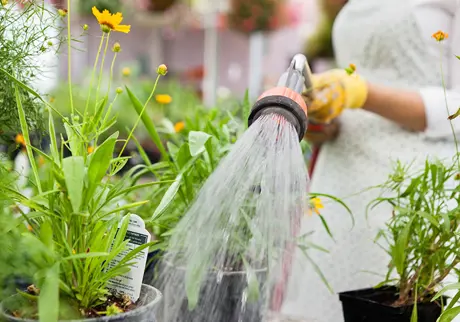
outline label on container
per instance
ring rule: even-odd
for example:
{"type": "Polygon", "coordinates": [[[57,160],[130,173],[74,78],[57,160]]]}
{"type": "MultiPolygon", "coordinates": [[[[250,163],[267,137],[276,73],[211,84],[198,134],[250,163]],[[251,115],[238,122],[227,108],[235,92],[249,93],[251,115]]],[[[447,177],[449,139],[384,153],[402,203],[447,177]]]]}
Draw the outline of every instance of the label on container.
{"type": "MultiPolygon", "coordinates": [[[[136,302],[139,298],[147,259],[148,253],[148,247],[138,253],[130,262],[132,262],[130,271],[122,275],[110,279],[107,285],[108,290],[114,293],[120,293],[128,295],[133,302],[136,302]]],[[[125,249],[120,253],[109,263],[108,268],[109,269],[115,266],[131,251],[144,244],[150,242],[151,235],[145,228],[145,223],[140,216],[132,214],[129,217],[129,223],[126,234],[125,239],[129,241],[125,249]]]]}

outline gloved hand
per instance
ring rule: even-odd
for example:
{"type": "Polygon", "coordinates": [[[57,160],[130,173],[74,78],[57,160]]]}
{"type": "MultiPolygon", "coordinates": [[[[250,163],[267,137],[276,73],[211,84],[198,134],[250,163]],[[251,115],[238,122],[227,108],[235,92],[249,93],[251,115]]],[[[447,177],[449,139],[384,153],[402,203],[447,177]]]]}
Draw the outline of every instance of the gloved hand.
{"type": "Polygon", "coordinates": [[[316,123],[328,123],[340,115],[345,108],[361,108],[364,104],[367,98],[368,89],[367,82],[356,73],[350,75],[344,70],[338,69],[334,69],[323,73],[312,75],[313,88],[306,91],[303,96],[312,96],[313,101],[308,104],[308,116],[310,120],[316,123]],[[312,93],[308,94],[309,91],[312,93]]]}

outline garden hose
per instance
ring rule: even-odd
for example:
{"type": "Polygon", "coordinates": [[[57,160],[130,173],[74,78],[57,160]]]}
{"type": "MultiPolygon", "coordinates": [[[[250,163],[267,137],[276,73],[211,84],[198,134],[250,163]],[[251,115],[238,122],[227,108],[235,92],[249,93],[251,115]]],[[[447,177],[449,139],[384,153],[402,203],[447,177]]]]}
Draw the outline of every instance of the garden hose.
{"type": "Polygon", "coordinates": [[[264,115],[273,114],[281,115],[294,126],[298,134],[300,142],[304,138],[307,128],[308,123],[306,97],[301,95],[305,89],[312,89],[311,72],[306,57],[301,54],[297,54],[293,58],[289,67],[285,73],[280,78],[277,86],[263,93],[258,99],[252,108],[248,121],[249,126],[259,118],[264,115]]]}

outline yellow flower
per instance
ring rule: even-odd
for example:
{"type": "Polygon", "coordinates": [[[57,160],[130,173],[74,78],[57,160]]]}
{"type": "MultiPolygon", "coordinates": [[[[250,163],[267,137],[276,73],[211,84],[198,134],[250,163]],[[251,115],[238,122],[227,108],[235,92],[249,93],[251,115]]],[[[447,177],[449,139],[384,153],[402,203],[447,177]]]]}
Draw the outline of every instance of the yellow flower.
{"type": "Polygon", "coordinates": [[[90,28],[89,27],[87,24],[84,24],[82,27],[83,30],[86,31],[90,28]]]}
{"type": "Polygon", "coordinates": [[[92,11],[93,15],[97,18],[99,24],[104,32],[116,31],[125,33],[129,33],[131,26],[129,25],[120,25],[123,19],[122,13],[111,14],[108,10],[103,10],[102,14],[94,5],[92,11]]]}
{"type": "Polygon", "coordinates": [[[122,75],[126,77],[130,76],[131,74],[131,69],[127,67],[126,67],[122,69],[122,75]]]}
{"type": "Polygon", "coordinates": [[[72,254],[75,255],[76,253],[75,249],[72,249],[72,254]]]}
{"type": "Polygon", "coordinates": [[[448,38],[449,34],[444,32],[440,30],[438,31],[432,35],[432,39],[433,37],[436,41],[440,42],[448,38]]]}
{"type": "Polygon", "coordinates": [[[90,154],[94,151],[94,147],[92,146],[88,146],[87,150],[88,154],[90,154]]]}
{"type": "Polygon", "coordinates": [[[38,166],[41,167],[45,164],[45,160],[43,156],[41,154],[38,159],[38,166]]]}
{"type": "Polygon", "coordinates": [[[55,97],[51,96],[50,95],[49,101],[50,103],[54,103],[55,101],[55,97]]]}
{"type": "Polygon", "coordinates": [[[15,143],[19,145],[25,146],[26,144],[24,137],[22,134],[17,134],[15,138],[15,143]]]}
{"type": "Polygon", "coordinates": [[[174,129],[176,133],[181,132],[185,127],[185,123],[181,121],[182,122],[178,122],[174,125],[174,129]]]}
{"type": "Polygon", "coordinates": [[[27,226],[28,231],[32,232],[33,231],[33,227],[29,224],[27,226]]]}
{"type": "Polygon", "coordinates": [[[8,4],[8,0],[1,0],[2,5],[5,6],[8,4]]]}
{"type": "Polygon", "coordinates": [[[155,96],[156,101],[161,104],[170,104],[172,101],[172,97],[170,95],[166,94],[160,94],[155,96]]]}
{"type": "Polygon", "coordinates": [[[310,210],[309,214],[311,215],[312,211],[319,215],[320,214],[319,210],[324,208],[324,207],[320,198],[316,197],[310,199],[310,210]]]}
{"type": "Polygon", "coordinates": [[[157,74],[164,76],[167,74],[168,70],[166,65],[165,64],[161,64],[157,69],[157,74]]]}

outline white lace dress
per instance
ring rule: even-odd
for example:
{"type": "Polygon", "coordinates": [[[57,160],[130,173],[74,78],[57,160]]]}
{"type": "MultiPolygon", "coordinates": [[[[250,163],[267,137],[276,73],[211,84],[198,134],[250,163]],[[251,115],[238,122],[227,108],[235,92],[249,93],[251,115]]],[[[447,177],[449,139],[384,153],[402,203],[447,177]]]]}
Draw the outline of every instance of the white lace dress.
{"type": "MultiPolygon", "coordinates": [[[[337,140],[322,147],[311,183],[311,190],[343,197],[354,213],[356,224],[352,230],[350,218],[340,206],[327,202],[323,212],[335,237],[335,242],[328,237],[317,217],[306,217],[303,224],[303,232],[315,231],[311,241],[330,250],[329,255],[312,250],[310,254],[325,274],[335,293],[374,286],[383,280],[389,260],[384,252],[373,242],[378,230],[382,229],[392,210],[382,207],[372,212],[366,222],[365,211],[367,203],[378,195],[376,191],[353,195],[364,189],[384,182],[392,169],[393,162],[397,159],[407,163],[415,159],[422,163],[427,156],[442,158],[452,156],[455,150],[451,137],[440,73],[440,45],[430,37],[435,31],[442,30],[449,33],[449,39],[443,43],[443,56],[444,72],[447,85],[449,106],[452,113],[460,106],[460,61],[455,58],[454,54],[460,55],[460,4],[455,0],[350,0],[336,20],[333,37],[339,65],[344,68],[350,63],[356,64],[359,72],[372,82],[400,88],[408,88],[420,91],[426,106],[428,127],[425,133],[410,133],[391,122],[365,111],[347,111],[341,116],[342,130],[337,140]]],[[[284,313],[306,317],[318,322],[343,322],[341,305],[337,295],[329,292],[310,266],[304,266],[299,261],[294,267],[283,309],[284,313]]],[[[455,125],[460,130],[460,123],[455,125]]]]}

